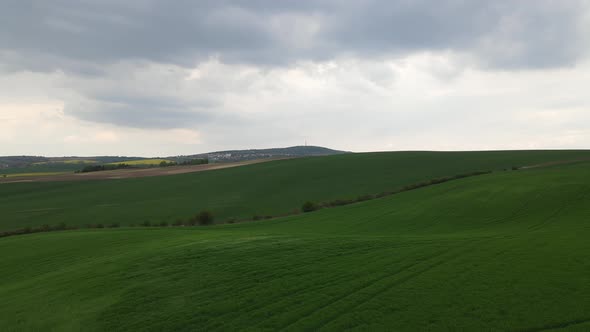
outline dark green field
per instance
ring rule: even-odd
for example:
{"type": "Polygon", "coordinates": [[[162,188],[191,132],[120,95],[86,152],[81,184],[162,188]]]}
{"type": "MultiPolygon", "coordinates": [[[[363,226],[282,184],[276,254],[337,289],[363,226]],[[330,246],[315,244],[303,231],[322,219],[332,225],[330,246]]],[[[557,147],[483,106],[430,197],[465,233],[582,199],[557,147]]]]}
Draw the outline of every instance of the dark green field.
{"type": "MultiPolygon", "coordinates": [[[[40,330],[101,331],[287,330],[502,331],[586,331],[590,329],[590,162],[578,162],[516,171],[503,171],[452,181],[357,204],[267,221],[193,228],[141,228],[65,231],[0,238],[0,331],[40,330]]],[[[3,228],[61,221],[84,224],[80,219],[119,219],[131,223],[147,217],[170,218],[207,207],[222,216],[280,213],[298,207],[304,199],[324,200],[373,193],[436,177],[464,172],[587,158],[588,152],[402,153],[350,155],[282,161],[198,174],[107,182],[14,184],[0,186],[3,228]],[[34,213],[21,211],[53,207],[57,209],[34,213]],[[101,208],[101,203],[121,205],[101,208]]]]}
{"type": "Polygon", "coordinates": [[[148,220],[151,224],[164,222],[173,223],[179,218],[186,219],[205,209],[213,211],[220,223],[230,218],[243,219],[255,216],[272,216],[290,213],[298,210],[306,200],[325,201],[335,199],[355,198],[361,195],[391,191],[406,185],[443,176],[455,175],[478,170],[500,170],[517,166],[533,165],[548,162],[590,158],[590,151],[512,151],[508,152],[410,152],[351,154],[278,161],[222,170],[162,177],[78,182],[57,182],[0,184],[0,208],[2,215],[0,230],[10,230],[27,226],[56,225],[63,222],[71,226],[77,225],[118,223],[122,225],[140,224],[148,220]]]}

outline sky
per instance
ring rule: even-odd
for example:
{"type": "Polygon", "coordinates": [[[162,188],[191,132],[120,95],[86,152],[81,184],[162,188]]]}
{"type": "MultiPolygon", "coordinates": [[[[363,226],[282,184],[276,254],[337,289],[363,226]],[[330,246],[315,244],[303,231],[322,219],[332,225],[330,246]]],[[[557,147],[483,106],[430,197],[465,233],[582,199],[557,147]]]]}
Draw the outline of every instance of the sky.
{"type": "Polygon", "coordinates": [[[102,155],[169,156],[219,150],[314,145],[350,151],[546,149],[590,149],[590,0],[319,0],[315,1],[245,0],[241,1],[147,0],[4,0],[0,14],[0,155],[90,156],[102,155]]]}

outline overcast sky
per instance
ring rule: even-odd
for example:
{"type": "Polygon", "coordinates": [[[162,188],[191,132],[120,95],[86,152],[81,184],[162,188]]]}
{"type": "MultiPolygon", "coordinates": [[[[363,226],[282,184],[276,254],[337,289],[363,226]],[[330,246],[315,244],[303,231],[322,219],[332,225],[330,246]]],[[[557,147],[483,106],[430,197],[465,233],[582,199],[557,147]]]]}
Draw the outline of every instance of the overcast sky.
{"type": "Polygon", "coordinates": [[[237,1],[77,0],[3,0],[0,9],[0,155],[121,155],[164,156],[227,149],[276,147],[311,144],[352,151],[405,150],[457,150],[571,148],[590,148],[590,0],[429,0],[237,1]]]}

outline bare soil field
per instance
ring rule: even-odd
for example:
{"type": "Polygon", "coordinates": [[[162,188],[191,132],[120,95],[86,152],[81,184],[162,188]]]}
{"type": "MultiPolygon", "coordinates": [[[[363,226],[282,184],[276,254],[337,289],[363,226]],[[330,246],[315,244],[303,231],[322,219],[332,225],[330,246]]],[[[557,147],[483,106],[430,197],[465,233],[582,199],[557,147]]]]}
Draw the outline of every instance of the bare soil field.
{"type": "Polygon", "coordinates": [[[266,159],[261,159],[227,163],[184,166],[160,167],[140,169],[124,169],[116,170],[81,173],[74,173],[54,175],[38,175],[18,176],[6,178],[0,178],[0,183],[37,182],[64,181],[104,180],[111,179],[120,179],[159,176],[171,175],[222,169],[266,162],[286,158],[270,158],[266,159]]]}

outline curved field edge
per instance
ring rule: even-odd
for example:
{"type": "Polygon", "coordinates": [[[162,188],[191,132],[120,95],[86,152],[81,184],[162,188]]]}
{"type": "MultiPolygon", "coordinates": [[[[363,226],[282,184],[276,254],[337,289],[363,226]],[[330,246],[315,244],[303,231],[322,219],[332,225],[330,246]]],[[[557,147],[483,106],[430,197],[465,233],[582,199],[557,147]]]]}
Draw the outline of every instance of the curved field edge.
{"type": "Polygon", "coordinates": [[[153,224],[164,222],[171,224],[180,219],[187,219],[202,210],[211,210],[218,220],[241,219],[287,214],[298,211],[304,201],[326,201],[338,199],[353,199],[363,195],[395,190],[406,185],[440,177],[456,175],[473,171],[510,169],[514,166],[538,165],[543,163],[586,158],[590,157],[590,151],[495,151],[489,152],[405,152],[350,154],[276,161],[221,170],[159,177],[81,182],[29,183],[0,184],[0,208],[2,212],[0,230],[12,230],[29,226],[54,225],[65,223],[70,226],[83,226],[89,224],[103,224],[138,225],[147,221],[153,224]]]}
{"type": "Polygon", "coordinates": [[[590,249],[587,239],[590,232],[590,164],[581,163],[544,169],[498,173],[450,182],[368,202],[270,221],[192,229],[132,229],[58,232],[0,239],[0,265],[6,268],[0,276],[0,320],[7,330],[237,330],[393,330],[404,331],[427,330],[536,330],[584,327],[590,316],[590,264],[587,259],[590,249]]]}

